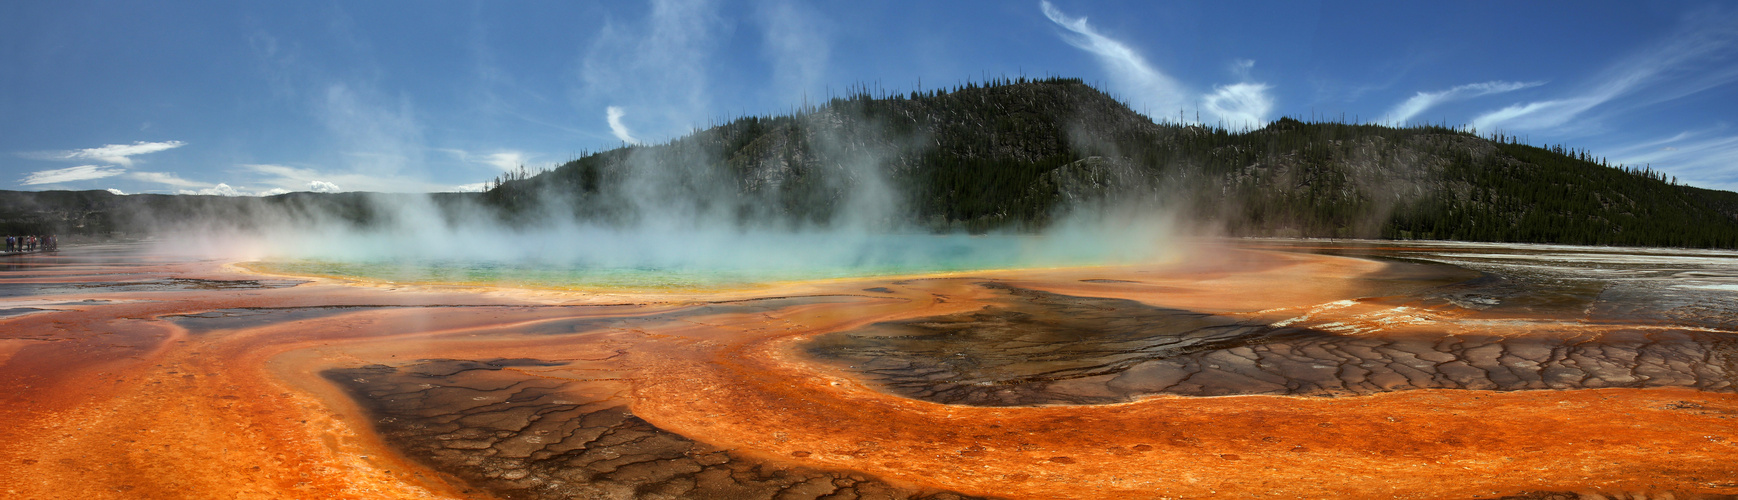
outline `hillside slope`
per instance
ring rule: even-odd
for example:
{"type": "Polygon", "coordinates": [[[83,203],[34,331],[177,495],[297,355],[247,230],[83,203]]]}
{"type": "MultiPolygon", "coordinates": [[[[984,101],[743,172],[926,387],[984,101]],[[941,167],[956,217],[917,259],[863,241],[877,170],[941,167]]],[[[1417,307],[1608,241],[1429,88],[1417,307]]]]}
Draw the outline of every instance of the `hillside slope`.
{"type": "MultiPolygon", "coordinates": [[[[657,145],[637,145],[591,154],[540,174],[503,180],[485,193],[435,195],[431,203],[449,222],[463,218],[524,227],[570,217],[605,225],[670,227],[725,226],[789,229],[846,226],[895,231],[1037,230],[1074,211],[1159,210],[1233,235],[1408,238],[1691,247],[1738,248],[1738,194],[1671,184],[1659,175],[1602,165],[1581,152],[1524,145],[1435,126],[1401,128],[1281,119],[1257,130],[1237,132],[1211,126],[1158,124],[1076,78],[973,83],[953,89],[872,96],[861,92],[779,116],[746,117],[657,145]]],[[[261,225],[275,220],[320,218],[367,226],[389,220],[410,195],[296,193],[260,199],[150,195],[116,196],[103,192],[0,192],[0,229],[91,233],[132,232],[223,215],[236,226],[261,225]]]]}
{"type": "Polygon", "coordinates": [[[686,215],[710,213],[730,221],[795,225],[838,223],[860,209],[880,209],[872,216],[935,231],[1041,228],[1070,207],[1123,203],[1176,211],[1240,235],[1457,239],[1461,240],[1706,247],[1738,247],[1738,194],[1674,185],[1655,175],[1606,166],[1565,151],[1490,140],[1463,131],[1433,126],[1404,128],[1279,120],[1261,129],[1239,133],[1212,127],[1157,124],[1075,78],[965,86],[948,91],[843,98],[788,116],[744,118],[657,146],[637,146],[591,155],[534,178],[509,182],[485,195],[489,203],[513,213],[561,197],[582,216],[630,223],[679,204],[686,215]]]}

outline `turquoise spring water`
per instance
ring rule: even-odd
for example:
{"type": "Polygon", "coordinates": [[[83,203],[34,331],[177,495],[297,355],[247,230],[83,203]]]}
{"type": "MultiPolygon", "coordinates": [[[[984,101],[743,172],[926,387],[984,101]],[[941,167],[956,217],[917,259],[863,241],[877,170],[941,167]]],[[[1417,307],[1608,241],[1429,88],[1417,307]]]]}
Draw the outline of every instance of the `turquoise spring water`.
{"type": "Polygon", "coordinates": [[[284,261],[264,261],[254,265],[262,271],[285,274],[327,276],[399,283],[452,283],[559,289],[728,289],[778,282],[953,272],[996,268],[996,266],[877,266],[822,268],[807,267],[760,269],[719,269],[676,267],[609,267],[532,265],[496,262],[438,261],[415,262],[342,262],[311,260],[288,260],[284,261]]]}
{"type": "Polygon", "coordinates": [[[377,254],[353,257],[272,258],[251,265],[263,271],[285,274],[327,276],[399,283],[451,283],[558,289],[592,289],[701,290],[751,287],[768,283],[866,277],[965,272],[977,270],[1094,265],[1119,260],[1101,245],[1083,245],[1064,239],[1011,235],[902,235],[842,241],[810,238],[775,239],[747,245],[736,242],[716,248],[640,249],[633,252],[545,252],[502,259],[473,254],[460,257],[429,258],[408,254],[377,254]]]}

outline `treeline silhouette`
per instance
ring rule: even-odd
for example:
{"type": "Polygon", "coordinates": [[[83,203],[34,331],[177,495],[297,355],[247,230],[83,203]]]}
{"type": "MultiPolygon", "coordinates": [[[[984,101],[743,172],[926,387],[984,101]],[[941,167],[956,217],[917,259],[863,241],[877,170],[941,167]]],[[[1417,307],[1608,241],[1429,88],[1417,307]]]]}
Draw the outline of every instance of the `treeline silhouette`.
{"type": "Polygon", "coordinates": [[[1687,187],[1648,167],[1613,166],[1585,150],[1524,145],[1513,136],[1440,125],[1392,126],[1283,118],[1253,131],[1179,121],[1156,122],[1076,78],[1010,78],[907,93],[857,89],[823,103],[807,104],[786,115],[744,117],[661,144],[633,146],[588,155],[539,176],[507,183],[487,193],[490,202],[512,212],[554,195],[569,197],[579,214],[606,220],[631,220],[630,204],[616,188],[650,165],[687,176],[665,196],[712,200],[734,211],[739,220],[823,224],[837,217],[851,183],[826,181],[853,167],[884,177],[896,187],[902,222],[937,231],[1043,228],[1068,208],[1084,201],[1143,200],[1215,224],[1236,235],[1450,239],[1480,241],[1738,248],[1738,194],[1687,187]]]}
{"type": "MultiPolygon", "coordinates": [[[[519,169],[494,178],[483,193],[441,193],[432,202],[449,219],[485,217],[507,226],[533,227],[555,215],[602,224],[634,225],[659,217],[732,225],[809,228],[851,223],[895,230],[961,231],[1039,230],[1072,211],[1127,207],[1162,211],[1233,235],[1468,240],[1474,241],[1738,248],[1738,194],[1685,186],[1648,166],[1614,165],[1584,149],[1528,145],[1510,135],[1439,125],[1396,126],[1283,118],[1253,130],[1188,120],[1184,112],[1157,122],[1079,79],[1016,77],[900,92],[861,85],[824,100],[793,107],[788,114],[740,117],[666,141],[591,152],[550,170],[519,169]]],[[[0,231],[103,235],[199,218],[265,219],[268,212],[328,217],[363,226],[389,220],[405,195],[295,193],[265,198],[146,195],[119,196],[93,192],[0,192],[0,231]]]]}

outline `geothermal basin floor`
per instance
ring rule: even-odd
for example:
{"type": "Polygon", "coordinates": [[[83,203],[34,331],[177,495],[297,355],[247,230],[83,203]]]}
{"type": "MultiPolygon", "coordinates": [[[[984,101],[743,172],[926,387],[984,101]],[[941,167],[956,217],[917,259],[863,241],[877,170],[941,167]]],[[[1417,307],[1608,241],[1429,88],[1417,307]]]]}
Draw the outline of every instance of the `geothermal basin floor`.
{"type": "Polygon", "coordinates": [[[78,247],[0,261],[0,476],[0,497],[23,498],[1471,498],[1638,495],[1707,498],[1738,494],[1738,259],[1728,253],[1567,247],[1243,240],[1212,242],[1180,261],[1142,266],[1000,271],[777,284],[732,291],[595,293],[265,275],[228,262],[185,259],[124,245],[78,247]]]}

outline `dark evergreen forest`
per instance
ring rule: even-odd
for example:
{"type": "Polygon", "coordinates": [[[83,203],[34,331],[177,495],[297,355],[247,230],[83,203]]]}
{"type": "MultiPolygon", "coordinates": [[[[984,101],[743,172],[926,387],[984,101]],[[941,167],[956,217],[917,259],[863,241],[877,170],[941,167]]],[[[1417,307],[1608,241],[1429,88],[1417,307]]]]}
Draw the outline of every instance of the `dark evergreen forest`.
{"type": "MultiPolygon", "coordinates": [[[[437,194],[433,204],[453,219],[480,211],[494,223],[529,227],[556,215],[604,224],[633,225],[655,216],[686,215],[709,224],[801,228],[863,222],[851,212],[874,209],[874,227],[908,231],[1033,231],[1047,227],[1068,211],[1118,206],[1164,211],[1231,235],[1455,240],[1613,245],[1738,248],[1738,194],[1683,186],[1651,169],[1612,165],[1584,150],[1522,144],[1512,137],[1444,126],[1397,127],[1283,118],[1257,130],[1238,131],[1205,124],[1155,122],[1080,80],[1014,78],[925,91],[893,92],[863,88],[780,115],[743,117],[655,145],[633,145],[592,153],[545,171],[522,170],[496,179],[485,193],[437,194]]],[[[240,220],[262,213],[324,213],[363,226],[393,217],[381,207],[409,195],[295,193],[265,198],[144,195],[120,196],[91,192],[0,192],[0,232],[134,233],[169,222],[221,213],[240,220]]]]}

